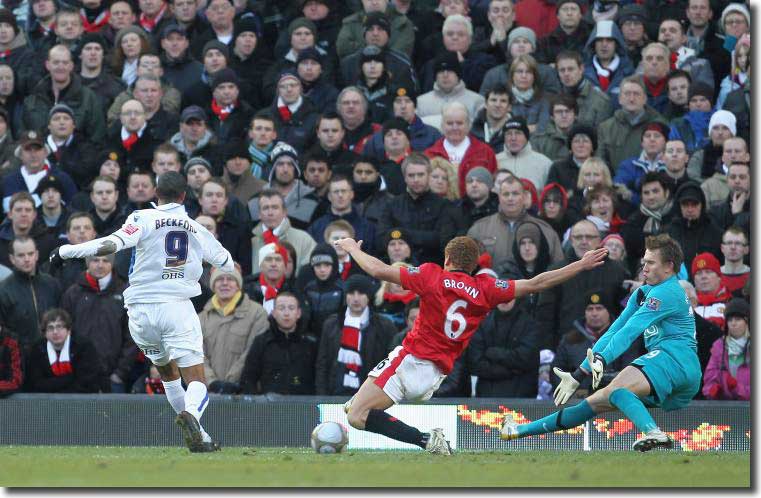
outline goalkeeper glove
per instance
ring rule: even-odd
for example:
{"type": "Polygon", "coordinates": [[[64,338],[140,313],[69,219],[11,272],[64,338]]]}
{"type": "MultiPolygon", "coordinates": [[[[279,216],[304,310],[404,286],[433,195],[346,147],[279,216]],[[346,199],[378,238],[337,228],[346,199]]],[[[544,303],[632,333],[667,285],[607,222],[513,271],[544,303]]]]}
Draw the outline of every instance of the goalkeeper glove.
{"type": "Polygon", "coordinates": [[[554,402],[556,406],[566,403],[578,388],[583,377],[583,373],[578,368],[574,373],[566,372],[556,367],[553,370],[555,373],[561,380],[554,392],[554,402]]]}
{"type": "Polygon", "coordinates": [[[590,368],[592,376],[592,389],[595,390],[599,385],[602,379],[606,363],[603,357],[598,353],[594,353],[591,349],[587,349],[587,358],[590,368]]]}

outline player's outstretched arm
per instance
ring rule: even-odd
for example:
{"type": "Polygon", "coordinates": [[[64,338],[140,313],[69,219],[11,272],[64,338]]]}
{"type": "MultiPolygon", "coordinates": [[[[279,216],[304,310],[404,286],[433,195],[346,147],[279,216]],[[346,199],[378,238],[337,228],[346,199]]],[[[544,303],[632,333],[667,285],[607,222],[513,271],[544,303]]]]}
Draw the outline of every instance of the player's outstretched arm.
{"type": "Polygon", "coordinates": [[[356,241],[350,238],[346,238],[335,241],[334,244],[340,247],[349,254],[366,273],[374,278],[401,285],[400,269],[386,264],[380,260],[366,253],[361,250],[362,241],[356,241]]]}
{"type": "Polygon", "coordinates": [[[562,283],[572,278],[583,271],[590,270],[603,264],[608,252],[607,248],[600,248],[586,252],[582,258],[559,269],[545,272],[531,279],[515,281],[515,298],[530,294],[546,290],[562,283]]]}

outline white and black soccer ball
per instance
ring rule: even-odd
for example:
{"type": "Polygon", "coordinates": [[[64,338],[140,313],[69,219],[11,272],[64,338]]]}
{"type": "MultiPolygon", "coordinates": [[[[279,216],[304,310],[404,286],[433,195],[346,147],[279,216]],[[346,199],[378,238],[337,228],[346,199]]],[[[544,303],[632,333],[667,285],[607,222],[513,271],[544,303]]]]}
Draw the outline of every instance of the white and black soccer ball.
{"type": "Polygon", "coordinates": [[[311,434],[311,446],[317,453],[326,454],[340,453],[348,443],[348,430],[342,424],[331,421],[321,423],[314,428],[311,434]]]}

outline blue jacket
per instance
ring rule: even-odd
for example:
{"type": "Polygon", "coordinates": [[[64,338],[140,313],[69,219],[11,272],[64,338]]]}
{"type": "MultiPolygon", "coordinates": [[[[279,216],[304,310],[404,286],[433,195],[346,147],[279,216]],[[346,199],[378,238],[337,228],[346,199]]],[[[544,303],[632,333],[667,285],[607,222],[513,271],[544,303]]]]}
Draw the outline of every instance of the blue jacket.
{"type": "MultiPolygon", "coordinates": [[[[419,116],[416,116],[409,128],[410,134],[410,144],[412,149],[416,151],[422,151],[428,148],[436,142],[442,135],[437,129],[424,123],[419,116]]],[[[363,155],[377,160],[381,160],[385,159],[385,151],[383,139],[383,135],[382,130],[373,134],[371,138],[366,143],[363,151],[363,155]]]]}
{"type": "MultiPolygon", "coordinates": [[[[7,213],[9,211],[10,199],[14,193],[24,191],[29,191],[19,168],[5,175],[2,180],[3,200],[3,211],[7,213]]],[[[63,184],[64,190],[62,194],[62,198],[65,203],[69,203],[78,190],[76,185],[69,175],[59,168],[50,168],[48,175],[57,176],[63,184]]],[[[37,194],[33,194],[35,201],[35,207],[40,207],[41,201],[37,194]]]]}
{"type": "Polygon", "coordinates": [[[685,144],[687,153],[691,155],[695,151],[701,148],[708,143],[708,126],[713,112],[697,111],[691,111],[681,117],[671,121],[670,129],[669,140],[682,140],[685,144]]]}
{"type": "MultiPolygon", "coordinates": [[[[613,179],[614,183],[625,185],[633,194],[631,201],[634,206],[639,206],[640,200],[639,196],[640,184],[640,180],[650,169],[648,163],[642,160],[641,155],[637,157],[632,157],[621,162],[613,179]]],[[[658,165],[656,169],[660,171],[665,169],[665,164],[658,160],[658,165]]]]}
{"type": "Polygon", "coordinates": [[[360,216],[355,206],[352,206],[352,210],[349,214],[340,216],[333,214],[331,210],[313,221],[309,227],[308,232],[317,243],[324,243],[324,230],[331,222],[342,219],[350,223],[355,231],[355,239],[364,241],[367,248],[373,248],[372,244],[375,240],[375,226],[366,219],[360,216]]]}

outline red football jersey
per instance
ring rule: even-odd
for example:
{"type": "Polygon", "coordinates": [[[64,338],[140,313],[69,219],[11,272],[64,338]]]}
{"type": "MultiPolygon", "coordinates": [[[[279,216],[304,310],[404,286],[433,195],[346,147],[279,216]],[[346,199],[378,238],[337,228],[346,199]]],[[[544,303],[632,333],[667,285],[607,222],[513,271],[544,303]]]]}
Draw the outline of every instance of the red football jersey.
{"type": "Polygon", "coordinates": [[[483,274],[474,277],[462,271],[447,272],[435,264],[427,263],[415,268],[400,268],[401,283],[403,287],[420,295],[420,311],[411,331],[407,335],[403,342],[403,347],[416,357],[432,361],[445,375],[450,372],[456,359],[460,356],[482,320],[497,304],[512,301],[515,296],[515,281],[499,280],[483,274]]]}

